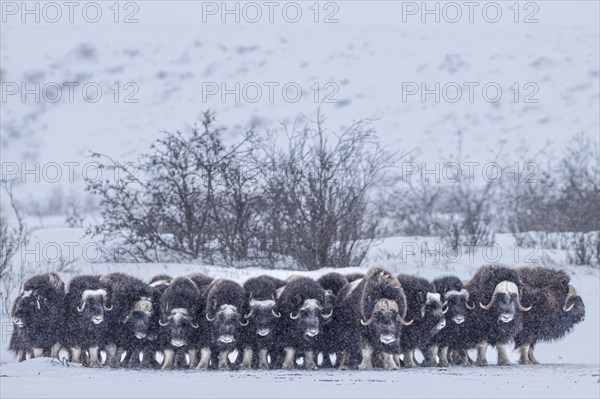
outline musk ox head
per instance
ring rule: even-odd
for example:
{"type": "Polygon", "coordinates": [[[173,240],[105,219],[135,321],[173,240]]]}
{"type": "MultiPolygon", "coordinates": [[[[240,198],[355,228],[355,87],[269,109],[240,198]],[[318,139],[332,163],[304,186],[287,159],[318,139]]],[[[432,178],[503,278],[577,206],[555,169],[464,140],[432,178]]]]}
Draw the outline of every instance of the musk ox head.
{"type": "Polygon", "coordinates": [[[13,322],[17,328],[22,328],[41,319],[51,318],[61,305],[64,297],[65,289],[64,283],[56,273],[48,273],[35,276],[26,281],[23,286],[23,291],[16,299],[13,305],[12,312],[12,316],[13,322]]]}
{"type": "Polygon", "coordinates": [[[445,314],[448,310],[448,303],[441,303],[441,295],[438,293],[427,292],[426,297],[425,304],[422,306],[420,311],[421,323],[425,330],[433,334],[435,334],[446,326],[445,314]]]}
{"type": "Polygon", "coordinates": [[[152,326],[152,322],[154,311],[154,306],[151,297],[142,297],[137,300],[129,311],[123,322],[125,330],[129,331],[131,335],[135,336],[138,339],[146,339],[152,326]]]}
{"type": "Polygon", "coordinates": [[[12,312],[12,316],[13,324],[18,328],[22,328],[30,324],[35,320],[37,315],[41,312],[41,304],[43,300],[38,294],[32,290],[25,290],[17,297],[13,305],[12,312]]]}
{"type": "Polygon", "coordinates": [[[239,339],[240,328],[249,325],[248,319],[242,319],[241,313],[244,303],[244,289],[238,284],[230,280],[218,279],[211,282],[207,289],[206,310],[205,318],[209,323],[209,329],[211,336],[211,342],[221,345],[227,346],[232,345],[239,339]]]}
{"type": "Polygon", "coordinates": [[[567,316],[569,321],[574,324],[581,322],[585,317],[585,307],[582,299],[577,293],[574,287],[569,284],[568,287],[568,291],[562,306],[562,310],[567,316]]]}
{"type": "Polygon", "coordinates": [[[105,311],[111,311],[113,308],[108,299],[107,291],[101,288],[99,289],[87,289],[82,292],[79,303],[76,309],[82,319],[89,320],[95,325],[101,324],[104,320],[104,315],[105,311]]]}
{"type": "MultiPolygon", "coordinates": [[[[373,268],[365,276],[363,280],[363,289],[360,298],[360,313],[361,315],[360,324],[364,327],[368,329],[368,334],[377,342],[384,345],[399,345],[399,339],[403,325],[410,325],[415,320],[405,321],[406,311],[407,311],[406,298],[400,283],[397,278],[385,270],[378,268],[373,268]]],[[[359,279],[353,284],[357,283],[361,284],[359,279]]]]}
{"type": "Polygon", "coordinates": [[[450,290],[443,294],[444,300],[443,312],[448,323],[452,323],[454,325],[462,325],[466,320],[469,314],[476,306],[470,301],[469,294],[466,289],[462,288],[459,290],[450,290]]]}
{"type": "Polygon", "coordinates": [[[285,282],[276,280],[268,276],[259,276],[250,279],[245,282],[243,287],[246,295],[246,303],[244,317],[243,315],[244,322],[248,322],[247,331],[250,335],[254,335],[262,338],[271,337],[275,327],[280,320],[282,315],[277,308],[276,293],[278,289],[285,282]]]}
{"type": "Polygon", "coordinates": [[[167,314],[163,314],[159,321],[159,325],[164,329],[163,331],[170,339],[170,344],[175,347],[182,347],[190,344],[195,330],[199,328],[198,324],[194,322],[193,318],[188,309],[184,308],[173,308],[167,314]]]}
{"type": "Polygon", "coordinates": [[[301,337],[302,341],[312,342],[321,336],[323,325],[331,320],[333,313],[333,308],[335,301],[335,296],[329,291],[324,290],[317,282],[310,278],[302,277],[295,277],[290,279],[282,291],[279,299],[282,312],[282,317],[287,318],[288,323],[292,323],[290,332],[297,337],[301,337]]]}
{"type": "Polygon", "coordinates": [[[480,302],[479,305],[483,310],[490,312],[494,315],[497,315],[498,323],[511,323],[518,315],[517,310],[528,312],[531,308],[522,305],[520,299],[520,291],[516,283],[506,280],[497,284],[488,303],[484,303],[480,302]]]}

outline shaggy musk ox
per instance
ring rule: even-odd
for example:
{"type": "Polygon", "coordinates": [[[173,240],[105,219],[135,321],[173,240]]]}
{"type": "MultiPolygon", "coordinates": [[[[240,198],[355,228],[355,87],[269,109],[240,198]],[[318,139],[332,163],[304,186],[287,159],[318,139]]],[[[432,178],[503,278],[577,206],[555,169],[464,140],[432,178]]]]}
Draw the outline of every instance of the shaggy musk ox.
{"type": "Polygon", "coordinates": [[[193,360],[196,338],[199,327],[197,315],[199,314],[200,292],[195,282],[190,277],[178,277],[171,281],[160,298],[159,335],[159,342],[164,355],[162,369],[168,369],[185,366],[185,353],[189,352],[191,364],[193,360]]]}
{"type": "Polygon", "coordinates": [[[203,292],[201,302],[204,306],[205,316],[202,329],[206,328],[199,340],[198,345],[201,349],[198,369],[208,369],[212,361],[213,367],[217,362],[217,367],[223,370],[229,368],[228,354],[240,346],[240,328],[249,324],[249,320],[241,318],[245,300],[244,289],[238,284],[232,281],[224,279],[216,279],[209,284],[203,292]]]}
{"type": "MultiPolygon", "coordinates": [[[[323,323],[323,332],[322,337],[319,341],[319,348],[318,352],[322,354],[322,360],[321,367],[335,367],[336,365],[332,360],[330,355],[335,354],[336,364],[342,359],[342,346],[340,340],[340,336],[336,330],[336,325],[332,322],[323,323]]],[[[331,272],[320,277],[317,281],[325,290],[326,294],[331,296],[331,301],[335,310],[337,303],[337,298],[340,292],[349,282],[345,276],[336,272],[331,272]]]]}
{"type": "Polygon", "coordinates": [[[249,323],[241,332],[241,345],[243,349],[241,368],[246,369],[252,367],[257,367],[263,369],[269,369],[268,356],[273,349],[273,344],[275,339],[274,332],[282,314],[277,309],[277,304],[276,299],[277,293],[277,289],[283,286],[286,282],[265,275],[261,275],[247,280],[243,285],[245,295],[244,312],[244,320],[249,323]],[[258,353],[258,357],[257,362],[254,357],[254,353],[258,353]]]}
{"type": "Polygon", "coordinates": [[[511,365],[506,352],[506,345],[522,330],[522,312],[528,312],[531,308],[522,305],[521,300],[522,283],[516,270],[497,265],[482,266],[464,288],[469,292],[471,300],[476,304],[471,320],[466,328],[469,332],[467,342],[474,342],[477,346],[477,357],[476,364],[480,366],[487,366],[486,352],[488,344],[496,345],[498,353],[498,365],[511,365]]]}
{"type": "Polygon", "coordinates": [[[358,366],[361,369],[372,369],[372,356],[374,351],[382,353],[384,369],[398,369],[392,357],[400,353],[400,341],[403,325],[411,325],[404,319],[407,310],[405,294],[398,279],[384,269],[378,268],[373,268],[362,278],[344,286],[339,293],[339,297],[335,311],[337,316],[333,320],[335,332],[339,335],[339,341],[342,345],[343,353],[340,368],[345,369],[356,364],[362,354],[362,360],[358,366]]]}
{"type": "Polygon", "coordinates": [[[9,349],[15,352],[20,362],[26,360],[26,354],[30,353],[33,358],[44,356],[58,357],[62,339],[60,332],[64,329],[63,303],[65,294],[65,284],[56,273],[47,273],[33,277],[24,282],[23,290],[14,302],[12,310],[12,317],[14,328],[9,345],[9,349]]]}
{"type": "MultiPolygon", "coordinates": [[[[467,322],[471,317],[471,311],[475,308],[475,304],[470,301],[470,297],[461,280],[453,275],[436,279],[432,282],[435,292],[440,295],[444,305],[444,312],[446,323],[445,328],[440,331],[432,338],[431,343],[426,353],[425,364],[432,366],[437,365],[436,357],[439,352],[439,365],[447,368],[450,364],[448,356],[449,350],[456,350],[463,351],[467,349],[467,322]]],[[[465,363],[468,359],[464,357],[465,363]]]]}
{"type": "Polygon", "coordinates": [[[156,329],[151,324],[156,321],[153,290],[150,285],[134,277],[121,273],[112,273],[101,277],[100,281],[108,287],[110,295],[109,301],[114,309],[106,316],[107,328],[107,334],[105,338],[105,346],[107,354],[106,363],[112,367],[120,367],[122,354],[126,351],[127,355],[124,364],[130,367],[138,367],[140,363],[140,354],[150,341],[155,341],[157,337],[156,329]]]}
{"type": "Polygon", "coordinates": [[[520,364],[539,364],[533,353],[535,344],[540,341],[553,341],[561,338],[571,331],[575,325],[583,320],[585,316],[585,309],[582,299],[576,292],[575,288],[571,285],[569,276],[562,271],[548,269],[540,267],[533,268],[521,268],[517,270],[523,284],[523,301],[533,307],[531,311],[523,315],[523,329],[515,336],[515,345],[520,351],[520,364]]]}
{"type": "Polygon", "coordinates": [[[106,314],[114,309],[110,299],[109,287],[101,281],[101,276],[82,275],[74,277],[69,281],[65,298],[66,323],[64,343],[70,350],[70,360],[75,363],[82,363],[81,355],[84,354],[83,362],[86,362],[89,367],[101,367],[99,352],[100,346],[104,344],[107,333],[107,324],[105,320],[106,314]]]}
{"type": "MultiPolygon", "coordinates": [[[[446,322],[444,312],[448,310],[446,302],[442,306],[441,295],[435,292],[434,286],[427,279],[405,275],[398,275],[397,277],[405,294],[407,306],[407,312],[405,318],[414,322],[411,325],[404,328],[401,335],[400,344],[403,355],[403,366],[411,368],[417,366],[414,357],[414,352],[417,348],[425,352],[424,348],[428,347],[431,340],[438,333],[446,326],[446,322]]],[[[397,356],[395,359],[398,365],[400,365],[397,356]]]]}
{"type": "Polygon", "coordinates": [[[319,349],[319,342],[322,337],[324,323],[330,320],[333,314],[333,304],[334,298],[329,294],[314,280],[307,277],[294,276],[287,280],[286,285],[279,290],[278,303],[279,310],[282,316],[278,324],[276,345],[274,360],[277,366],[286,369],[294,368],[295,364],[296,352],[302,352],[304,356],[304,369],[317,369],[315,352],[319,349]]]}
{"type": "Polygon", "coordinates": [[[160,313],[160,298],[172,281],[172,277],[168,275],[162,274],[152,278],[149,283],[151,289],[152,295],[153,310],[150,320],[150,327],[148,333],[148,337],[157,337],[154,339],[147,339],[145,347],[142,350],[142,367],[149,367],[156,368],[160,367],[160,363],[156,359],[155,354],[162,349],[161,346],[159,338],[158,340],[160,326],[158,322],[160,313]]]}

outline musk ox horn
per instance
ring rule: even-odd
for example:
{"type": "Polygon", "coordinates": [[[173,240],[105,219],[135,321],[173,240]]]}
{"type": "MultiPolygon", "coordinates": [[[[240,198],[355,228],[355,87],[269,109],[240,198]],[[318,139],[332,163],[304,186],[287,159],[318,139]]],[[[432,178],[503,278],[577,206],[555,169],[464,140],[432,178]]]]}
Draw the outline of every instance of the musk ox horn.
{"type": "Polygon", "coordinates": [[[361,317],[360,321],[361,325],[365,326],[369,326],[373,321],[374,320],[370,319],[366,321],[364,321],[361,317]]]}
{"type": "Polygon", "coordinates": [[[77,311],[80,313],[84,311],[85,307],[85,302],[83,302],[81,306],[77,306],[77,311]]]}
{"type": "Polygon", "coordinates": [[[111,303],[110,307],[108,307],[105,305],[104,307],[105,311],[111,311],[113,310],[113,306],[111,303]]]}
{"type": "Polygon", "coordinates": [[[442,312],[444,314],[448,313],[449,307],[446,301],[444,305],[443,303],[442,312]]]}
{"type": "Polygon", "coordinates": [[[241,321],[239,321],[239,324],[244,327],[247,326],[248,326],[249,322],[249,320],[248,321],[247,319],[245,323],[241,321]]]}
{"type": "Polygon", "coordinates": [[[276,312],[273,308],[272,311],[272,313],[274,317],[279,318],[281,317],[281,313],[280,312],[276,312]]]}
{"type": "Polygon", "coordinates": [[[404,326],[409,326],[414,323],[414,319],[409,321],[404,320],[399,314],[397,317],[397,321],[401,323],[404,326]]]}
{"type": "Polygon", "coordinates": [[[328,319],[332,316],[333,312],[333,310],[330,310],[330,312],[326,314],[325,313],[321,313],[321,315],[324,319],[328,319]]]}
{"type": "Polygon", "coordinates": [[[215,320],[216,320],[216,316],[214,316],[211,318],[208,313],[205,316],[207,321],[212,322],[215,320]]]}
{"type": "Polygon", "coordinates": [[[36,299],[36,306],[38,310],[41,310],[41,305],[39,299],[36,299]]]}
{"type": "Polygon", "coordinates": [[[294,312],[291,312],[290,315],[290,319],[295,320],[296,320],[301,316],[298,314],[294,315],[294,312]]]}
{"type": "Polygon", "coordinates": [[[199,324],[192,322],[189,323],[191,324],[192,328],[197,329],[199,328],[199,324]]]}
{"type": "Polygon", "coordinates": [[[250,309],[252,310],[248,313],[244,315],[244,319],[249,319],[251,316],[252,318],[253,312],[254,309],[250,309]]]}
{"type": "Polygon", "coordinates": [[[159,319],[159,325],[163,327],[167,326],[169,323],[169,321],[163,322],[162,319],[159,319]]]}
{"type": "Polygon", "coordinates": [[[467,309],[472,310],[476,309],[475,308],[475,304],[471,302],[467,302],[466,305],[467,309]]]}
{"type": "Polygon", "coordinates": [[[422,318],[424,318],[425,317],[425,313],[426,307],[424,304],[421,308],[421,313],[420,311],[421,317],[422,318]]]}
{"type": "Polygon", "coordinates": [[[578,294],[577,293],[575,289],[572,285],[569,285],[569,288],[568,293],[563,306],[563,311],[568,312],[569,312],[573,309],[574,305],[574,303],[567,307],[567,304],[569,300],[570,299],[574,296],[578,294]]]}
{"type": "Polygon", "coordinates": [[[528,312],[532,309],[532,305],[531,305],[527,307],[523,306],[520,301],[520,297],[521,296],[517,295],[517,300],[516,302],[519,309],[520,310],[523,312],[528,312]]]}

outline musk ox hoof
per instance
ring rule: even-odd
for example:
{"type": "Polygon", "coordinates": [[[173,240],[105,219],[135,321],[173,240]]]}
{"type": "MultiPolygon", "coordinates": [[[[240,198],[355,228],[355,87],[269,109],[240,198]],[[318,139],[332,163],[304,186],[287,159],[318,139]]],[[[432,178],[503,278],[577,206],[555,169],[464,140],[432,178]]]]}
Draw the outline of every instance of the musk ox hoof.
{"type": "Polygon", "coordinates": [[[93,368],[101,368],[102,366],[102,364],[98,362],[91,362],[88,366],[88,367],[93,368]]]}
{"type": "Polygon", "coordinates": [[[423,367],[437,367],[438,365],[438,363],[437,362],[429,361],[423,361],[420,366],[423,367]]]}
{"type": "Polygon", "coordinates": [[[361,370],[368,370],[372,369],[372,365],[362,363],[358,365],[358,369],[361,370]]]}
{"type": "Polygon", "coordinates": [[[259,364],[258,368],[262,370],[269,370],[270,368],[268,364],[259,364]]]}
{"type": "Polygon", "coordinates": [[[512,364],[513,363],[508,360],[500,360],[502,361],[498,361],[497,365],[500,366],[511,366],[512,364]]]}
{"type": "Polygon", "coordinates": [[[446,368],[450,366],[449,362],[447,361],[440,361],[439,363],[439,367],[443,367],[446,368]]]}
{"type": "Polygon", "coordinates": [[[488,363],[486,359],[476,360],[476,365],[482,367],[488,366],[488,363]]]}

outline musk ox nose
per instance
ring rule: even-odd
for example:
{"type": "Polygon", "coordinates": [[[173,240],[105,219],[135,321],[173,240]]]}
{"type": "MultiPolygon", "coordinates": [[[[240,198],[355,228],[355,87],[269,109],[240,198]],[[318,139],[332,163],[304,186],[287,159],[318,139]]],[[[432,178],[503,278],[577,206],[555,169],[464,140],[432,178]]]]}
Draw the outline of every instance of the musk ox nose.
{"type": "Polygon", "coordinates": [[[176,347],[181,347],[185,345],[185,341],[180,339],[173,338],[171,341],[171,344],[176,347]]]}
{"type": "Polygon", "coordinates": [[[394,334],[381,334],[379,340],[384,344],[390,344],[396,341],[396,338],[394,334]]]}
{"type": "Polygon", "coordinates": [[[446,322],[445,319],[442,319],[436,326],[436,330],[440,330],[444,328],[446,326],[446,322]]]}
{"type": "Polygon", "coordinates": [[[261,328],[257,330],[257,334],[260,336],[266,336],[270,333],[270,329],[268,328],[261,328]]]}
{"type": "Polygon", "coordinates": [[[234,342],[235,340],[234,336],[231,334],[223,334],[219,336],[218,341],[226,344],[234,342]]]}
{"type": "Polygon", "coordinates": [[[464,315],[457,315],[452,318],[452,320],[453,322],[458,325],[462,324],[465,320],[465,319],[464,315]]]}
{"type": "Polygon", "coordinates": [[[92,322],[95,324],[99,324],[103,322],[103,315],[96,315],[92,317],[92,322]]]}
{"type": "Polygon", "coordinates": [[[514,314],[512,313],[501,313],[500,317],[499,315],[499,320],[504,323],[508,323],[512,321],[514,318],[514,314]]]}
{"type": "Polygon", "coordinates": [[[318,336],[319,332],[318,328],[310,328],[306,330],[306,335],[310,337],[318,336]]]}

